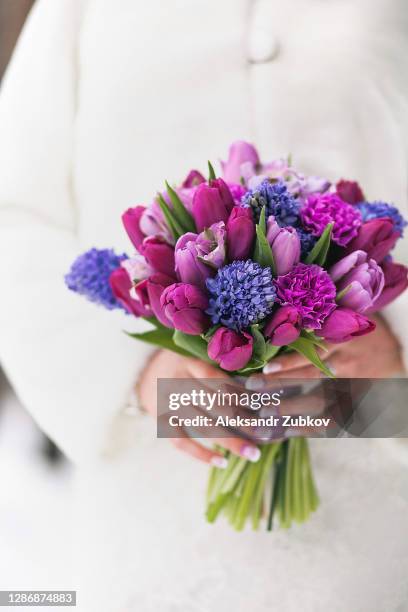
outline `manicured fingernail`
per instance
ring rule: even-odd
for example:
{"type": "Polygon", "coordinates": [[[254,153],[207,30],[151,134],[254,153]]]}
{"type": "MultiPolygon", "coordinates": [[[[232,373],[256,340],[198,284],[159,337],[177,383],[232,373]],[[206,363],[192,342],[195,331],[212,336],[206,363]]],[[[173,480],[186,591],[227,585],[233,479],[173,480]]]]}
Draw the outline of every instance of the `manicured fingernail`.
{"type": "Polygon", "coordinates": [[[240,455],[245,458],[254,463],[258,461],[261,455],[261,451],[255,446],[247,444],[245,444],[241,447],[240,451],[240,455]]]}
{"type": "Polygon", "coordinates": [[[253,376],[254,377],[250,377],[246,380],[245,385],[246,389],[255,391],[263,389],[265,386],[265,382],[261,377],[253,376]]]}
{"type": "Polygon", "coordinates": [[[228,461],[225,457],[219,456],[213,456],[211,459],[211,464],[215,467],[219,468],[220,469],[225,469],[228,465],[228,461]]]}
{"type": "Polygon", "coordinates": [[[289,427],[284,430],[284,438],[302,437],[304,434],[298,429],[289,427]]]}
{"type": "Polygon", "coordinates": [[[264,366],[263,371],[264,374],[271,374],[280,371],[282,368],[282,364],[277,361],[271,361],[264,366]]]}

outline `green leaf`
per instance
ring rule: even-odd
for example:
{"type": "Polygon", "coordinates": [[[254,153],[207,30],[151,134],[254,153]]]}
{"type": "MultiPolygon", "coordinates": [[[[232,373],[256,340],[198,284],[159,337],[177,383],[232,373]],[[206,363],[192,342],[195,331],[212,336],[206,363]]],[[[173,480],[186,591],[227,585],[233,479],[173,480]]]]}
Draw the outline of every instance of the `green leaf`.
{"type": "Polygon", "coordinates": [[[166,186],[168,195],[173,206],[173,213],[178,222],[183,228],[186,232],[195,232],[196,228],[194,220],[190,213],[186,209],[183,203],[175,190],[171,187],[166,180],[166,186]]]}
{"type": "Polygon", "coordinates": [[[237,371],[238,374],[248,374],[253,372],[262,370],[266,363],[265,360],[261,360],[254,358],[252,358],[244,367],[237,371]]]}
{"type": "Polygon", "coordinates": [[[317,353],[316,348],[312,340],[303,337],[299,337],[296,341],[290,344],[289,347],[295,350],[301,354],[305,357],[314,365],[324,373],[327,377],[331,378],[335,378],[334,374],[330,370],[322,361],[317,353]]]}
{"type": "Polygon", "coordinates": [[[163,326],[160,328],[142,333],[131,333],[125,332],[129,337],[166,349],[185,356],[189,356],[189,353],[181,347],[177,346],[173,340],[173,335],[174,331],[163,326]]]}
{"type": "Polygon", "coordinates": [[[267,364],[270,361],[278,354],[282,347],[273,345],[269,342],[266,343],[265,352],[265,360],[267,364]]]}
{"type": "Polygon", "coordinates": [[[210,161],[208,161],[209,177],[209,182],[210,180],[214,180],[216,179],[216,175],[213,167],[210,161]]]}
{"type": "Polygon", "coordinates": [[[206,341],[200,336],[195,336],[186,334],[176,329],[173,333],[173,340],[176,346],[186,352],[191,356],[192,355],[210,363],[214,363],[209,357],[207,351],[208,346],[206,341]]]}
{"type": "Polygon", "coordinates": [[[258,224],[256,227],[256,241],[253,256],[253,260],[258,263],[263,267],[268,267],[272,268],[273,274],[276,275],[276,271],[275,264],[271,248],[264,233],[258,224]]]}
{"type": "Polygon", "coordinates": [[[177,240],[180,236],[184,234],[185,232],[183,228],[175,217],[172,210],[169,207],[163,197],[159,192],[158,195],[158,202],[160,207],[162,211],[168,226],[172,234],[174,239],[177,240]]]}
{"type": "Polygon", "coordinates": [[[251,325],[251,333],[254,340],[253,347],[252,358],[261,361],[265,361],[266,347],[266,343],[263,334],[259,331],[259,327],[255,324],[256,325],[251,325]]]}
{"type": "Polygon", "coordinates": [[[266,235],[266,228],[267,230],[266,221],[266,210],[265,212],[266,207],[264,206],[263,205],[260,216],[258,224],[264,235],[266,235]]]}
{"type": "Polygon", "coordinates": [[[319,239],[316,243],[312,250],[306,258],[305,263],[310,264],[315,263],[321,266],[325,266],[324,265],[331,242],[331,236],[333,227],[333,223],[329,223],[326,227],[319,239]]]}
{"type": "Polygon", "coordinates": [[[304,329],[301,332],[301,336],[313,342],[314,345],[326,351],[328,350],[327,347],[322,339],[322,338],[317,337],[312,331],[308,331],[304,329]]]}
{"type": "Polygon", "coordinates": [[[337,293],[336,297],[336,301],[339,302],[349,291],[352,287],[352,284],[349,284],[342,290],[337,293]]]}

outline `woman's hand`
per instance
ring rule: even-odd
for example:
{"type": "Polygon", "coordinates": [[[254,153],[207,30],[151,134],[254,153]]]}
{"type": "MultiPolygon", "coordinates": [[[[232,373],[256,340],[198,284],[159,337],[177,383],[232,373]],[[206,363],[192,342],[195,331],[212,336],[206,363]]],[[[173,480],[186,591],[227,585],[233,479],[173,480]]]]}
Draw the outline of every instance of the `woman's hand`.
{"type": "MultiPolygon", "coordinates": [[[[400,346],[397,340],[383,319],[378,316],[373,318],[377,325],[374,332],[345,343],[328,345],[328,351],[319,351],[321,357],[332,370],[336,377],[343,378],[386,378],[404,372],[400,346]]],[[[276,358],[266,365],[262,375],[254,375],[247,382],[247,388],[259,390],[277,379],[290,378],[297,379],[318,378],[322,376],[321,372],[305,358],[296,352],[276,358]]]]}
{"type": "MultiPolygon", "coordinates": [[[[226,382],[230,385],[234,384],[231,378],[219,370],[206,363],[194,358],[184,357],[165,350],[161,350],[156,353],[143,372],[140,379],[138,392],[142,407],[156,419],[157,413],[157,379],[163,378],[168,379],[195,379],[199,380],[206,379],[219,379],[219,386],[226,382]]],[[[228,461],[220,454],[202,445],[195,439],[189,438],[187,432],[183,431],[182,437],[173,438],[169,439],[175,447],[197,459],[214,465],[225,469],[228,461]]],[[[213,442],[229,450],[233,453],[252,461],[257,461],[261,455],[257,446],[241,437],[231,437],[231,433],[219,427],[220,437],[214,438],[213,442]]],[[[203,383],[196,385],[202,387],[203,383]]],[[[243,386],[240,391],[244,391],[243,386]]]]}

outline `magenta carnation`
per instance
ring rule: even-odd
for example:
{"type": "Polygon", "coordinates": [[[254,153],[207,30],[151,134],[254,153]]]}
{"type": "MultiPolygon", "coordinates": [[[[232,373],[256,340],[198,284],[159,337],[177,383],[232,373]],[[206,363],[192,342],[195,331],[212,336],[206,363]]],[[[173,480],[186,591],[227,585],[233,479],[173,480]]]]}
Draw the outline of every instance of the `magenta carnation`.
{"type": "Polygon", "coordinates": [[[280,276],[276,279],[275,284],[277,291],[277,301],[283,306],[292,306],[296,308],[302,319],[302,326],[308,329],[320,329],[327,316],[331,314],[336,307],[335,300],[336,292],[336,288],[328,273],[316,264],[308,265],[299,262],[287,275],[280,276]]]}
{"type": "Polygon", "coordinates": [[[341,246],[346,246],[353,238],[357,236],[358,230],[362,223],[361,213],[357,208],[345,202],[336,193],[329,193],[325,194],[314,194],[309,197],[300,212],[301,218],[304,228],[316,236],[320,236],[323,232],[328,223],[333,223],[332,240],[341,246]]]}

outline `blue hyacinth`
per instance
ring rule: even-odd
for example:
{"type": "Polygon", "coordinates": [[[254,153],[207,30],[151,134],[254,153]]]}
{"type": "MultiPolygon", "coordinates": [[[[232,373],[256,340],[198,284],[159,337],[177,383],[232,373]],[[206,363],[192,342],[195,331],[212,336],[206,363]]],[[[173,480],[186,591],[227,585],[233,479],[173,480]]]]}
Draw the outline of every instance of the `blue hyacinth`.
{"type": "Polygon", "coordinates": [[[318,238],[313,235],[305,230],[301,228],[296,228],[300,240],[301,246],[301,259],[303,260],[310,252],[312,250],[318,239],[318,238]]]}
{"type": "Polygon", "coordinates": [[[99,304],[110,310],[118,308],[125,310],[123,306],[117,301],[112,292],[109,282],[109,278],[111,273],[120,266],[121,261],[128,258],[125,254],[118,255],[111,249],[99,249],[93,248],[79,256],[74,262],[69,272],[65,277],[65,283],[69,289],[85,297],[92,302],[99,304]]]}
{"type": "Polygon", "coordinates": [[[404,228],[407,224],[407,223],[396,207],[385,202],[379,201],[375,201],[371,203],[367,202],[363,202],[357,205],[357,207],[360,211],[364,222],[367,221],[378,218],[388,218],[392,220],[396,229],[402,236],[404,228]]]}
{"type": "Polygon", "coordinates": [[[269,179],[265,179],[260,185],[246,193],[242,198],[241,203],[242,207],[250,207],[253,212],[255,221],[258,222],[263,207],[265,206],[266,219],[271,215],[274,216],[278,224],[282,227],[290,225],[297,226],[300,220],[299,214],[300,206],[296,198],[288,192],[286,184],[282,181],[272,183],[269,179]]]}
{"type": "Polygon", "coordinates": [[[262,267],[251,260],[245,261],[236,261],[219,269],[217,275],[213,278],[207,279],[206,284],[210,293],[209,308],[207,312],[211,317],[213,324],[221,323],[229,328],[239,331],[262,320],[271,313],[276,296],[276,292],[273,282],[271,269],[262,267]]]}

